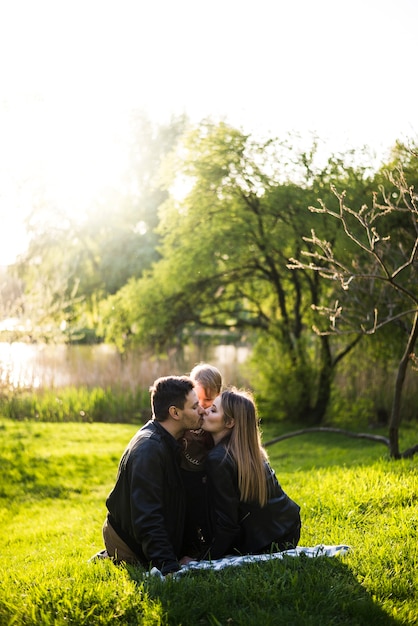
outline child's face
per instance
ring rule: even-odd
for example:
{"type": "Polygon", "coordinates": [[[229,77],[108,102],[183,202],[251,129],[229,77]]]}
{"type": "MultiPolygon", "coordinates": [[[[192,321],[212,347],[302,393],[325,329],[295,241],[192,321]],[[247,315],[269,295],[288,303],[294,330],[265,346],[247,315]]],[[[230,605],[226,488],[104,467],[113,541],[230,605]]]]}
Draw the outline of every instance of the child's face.
{"type": "Polygon", "coordinates": [[[195,385],[195,390],[197,394],[199,401],[200,405],[205,409],[211,407],[217,395],[216,391],[209,388],[205,389],[197,382],[195,385]]]}

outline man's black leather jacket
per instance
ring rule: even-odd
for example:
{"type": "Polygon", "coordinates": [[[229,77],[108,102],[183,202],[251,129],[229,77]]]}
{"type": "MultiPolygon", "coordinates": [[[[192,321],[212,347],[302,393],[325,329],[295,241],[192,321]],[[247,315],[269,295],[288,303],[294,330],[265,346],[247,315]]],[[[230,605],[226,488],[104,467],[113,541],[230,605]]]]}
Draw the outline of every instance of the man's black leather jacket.
{"type": "Polygon", "coordinates": [[[181,556],[185,510],[185,499],[179,465],[180,445],[156,420],[149,420],[136,434],[128,445],[120,461],[116,483],[106,502],[109,513],[108,518],[111,525],[117,533],[137,555],[139,560],[146,566],[155,566],[164,574],[179,570],[178,560],[181,556]]]}

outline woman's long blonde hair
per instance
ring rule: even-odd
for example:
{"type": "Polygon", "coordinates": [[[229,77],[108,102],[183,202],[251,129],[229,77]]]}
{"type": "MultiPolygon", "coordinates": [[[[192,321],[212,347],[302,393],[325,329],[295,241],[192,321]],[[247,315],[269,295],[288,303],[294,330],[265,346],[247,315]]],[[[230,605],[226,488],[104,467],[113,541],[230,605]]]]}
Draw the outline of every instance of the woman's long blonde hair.
{"type": "Polygon", "coordinates": [[[224,419],[226,426],[234,419],[234,425],[231,431],[231,435],[227,445],[227,451],[236,462],[238,473],[238,483],[240,494],[240,500],[245,502],[256,501],[263,507],[267,501],[267,483],[264,463],[267,459],[267,454],[261,444],[261,434],[259,429],[257,412],[255,403],[251,393],[233,388],[221,392],[221,403],[224,414],[224,419]]]}

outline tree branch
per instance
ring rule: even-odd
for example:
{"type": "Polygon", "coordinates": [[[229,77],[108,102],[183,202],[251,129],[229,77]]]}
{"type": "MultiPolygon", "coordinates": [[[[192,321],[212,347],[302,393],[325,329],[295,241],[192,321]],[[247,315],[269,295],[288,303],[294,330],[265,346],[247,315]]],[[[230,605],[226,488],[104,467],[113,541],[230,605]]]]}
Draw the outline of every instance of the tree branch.
{"type": "Polygon", "coordinates": [[[353,438],[367,439],[375,442],[385,444],[389,449],[389,438],[379,435],[375,435],[367,433],[358,433],[337,428],[325,427],[313,427],[287,433],[264,443],[264,448],[283,440],[294,437],[315,432],[324,432],[344,435],[353,438]]]}
{"type": "MultiPolygon", "coordinates": [[[[283,440],[302,435],[317,432],[322,432],[345,435],[345,436],[358,439],[365,439],[384,444],[390,451],[390,442],[389,438],[379,435],[374,435],[370,433],[357,433],[353,431],[348,431],[343,429],[327,427],[313,427],[291,432],[272,439],[263,444],[264,447],[268,447],[283,440]]],[[[399,455],[402,458],[412,458],[418,451],[418,444],[417,444],[409,448],[399,455]]]]}

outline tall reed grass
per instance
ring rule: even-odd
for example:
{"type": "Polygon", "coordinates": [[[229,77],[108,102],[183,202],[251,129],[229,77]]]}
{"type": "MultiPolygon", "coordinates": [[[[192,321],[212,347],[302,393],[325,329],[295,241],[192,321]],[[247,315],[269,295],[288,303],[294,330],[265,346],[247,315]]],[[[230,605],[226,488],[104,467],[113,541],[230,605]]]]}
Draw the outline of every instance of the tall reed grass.
{"type": "Polygon", "coordinates": [[[43,422],[105,422],[138,423],[145,422],[151,415],[149,393],[147,389],[125,390],[116,390],[98,387],[92,389],[82,386],[57,389],[25,390],[15,390],[11,393],[0,395],[0,413],[8,418],[16,420],[24,420],[31,419],[43,422]]]}

